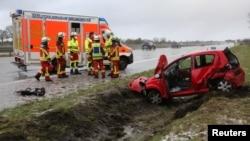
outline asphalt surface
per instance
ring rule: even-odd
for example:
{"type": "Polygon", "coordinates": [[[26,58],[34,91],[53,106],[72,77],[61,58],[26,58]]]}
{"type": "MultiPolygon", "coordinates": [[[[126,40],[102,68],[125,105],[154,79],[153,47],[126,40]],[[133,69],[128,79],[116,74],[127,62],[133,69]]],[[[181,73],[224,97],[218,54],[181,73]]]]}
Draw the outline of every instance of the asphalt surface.
{"type": "MultiPolygon", "coordinates": [[[[63,96],[69,94],[73,92],[77,92],[78,89],[82,89],[87,88],[91,86],[96,83],[110,81],[110,78],[103,79],[95,79],[87,75],[86,71],[82,71],[82,75],[72,76],[66,79],[57,79],[56,76],[52,76],[53,82],[46,82],[42,79],[41,81],[36,81],[33,77],[40,68],[37,66],[29,66],[27,72],[24,72],[12,64],[13,58],[11,57],[0,57],[0,65],[1,69],[0,74],[0,110],[11,107],[31,101],[44,99],[47,98],[53,98],[59,96],[63,96]],[[46,94],[45,97],[28,96],[24,97],[17,94],[16,95],[16,91],[23,90],[27,88],[40,88],[45,86],[46,90],[46,94]]],[[[205,46],[203,47],[193,47],[171,48],[161,48],[154,50],[134,50],[134,63],[128,66],[126,70],[121,73],[121,78],[128,75],[147,70],[155,68],[158,58],[161,54],[165,54],[170,62],[179,57],[187,53],[199,51],[211,50],[211,46],[205,46]]],[[[221,50],[227,47],[232,47],[232,44],[226,44],[224,45],[217,45],[215,49],[221,50]]]]}

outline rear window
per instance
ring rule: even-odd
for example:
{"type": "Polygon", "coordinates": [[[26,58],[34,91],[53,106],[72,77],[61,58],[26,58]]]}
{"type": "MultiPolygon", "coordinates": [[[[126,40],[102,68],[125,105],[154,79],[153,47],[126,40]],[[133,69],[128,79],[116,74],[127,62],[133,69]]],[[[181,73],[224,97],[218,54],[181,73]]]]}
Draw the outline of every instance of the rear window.
{"type": "Polygon", "coordinates": [[[224,50],[224,53],[227,58],[230,65],[234,68],[239,66],[239,62],[236,56],[227,48],[224,50]]]}

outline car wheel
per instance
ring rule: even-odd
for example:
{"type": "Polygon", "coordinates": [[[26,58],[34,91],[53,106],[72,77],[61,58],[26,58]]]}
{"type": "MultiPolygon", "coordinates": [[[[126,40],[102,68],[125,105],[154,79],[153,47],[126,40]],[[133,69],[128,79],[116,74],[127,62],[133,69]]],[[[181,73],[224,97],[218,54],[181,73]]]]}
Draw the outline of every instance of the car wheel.
{"type": "Polygon", "coordinates": [[[147,95],[148,101],[153,104],[158,104],[162,103],[162,99],[159,92],[155,90],[150,90],[147,95]]]}
{"type": "Polygon", "coordinates": [[[222,81],[219,81],[217,85],[217,89],[224,92],[230,92],[232,89],[232,84],[229,82],[225,80],[220,80],[222,81]]]}
{"type": "Polygon", "coordinates": [[[121,70],[125,70],[128,64],[128,62],[126,58],[122,57],[120,60],[120,68],[121,70]]]}

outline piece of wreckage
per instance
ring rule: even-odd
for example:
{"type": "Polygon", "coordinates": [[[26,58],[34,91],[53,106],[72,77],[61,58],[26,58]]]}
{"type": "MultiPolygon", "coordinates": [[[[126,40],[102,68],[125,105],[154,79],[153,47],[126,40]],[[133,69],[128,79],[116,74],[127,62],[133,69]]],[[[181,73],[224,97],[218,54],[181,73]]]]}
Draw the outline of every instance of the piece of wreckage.
{"type": "Polygon", "coordinates": [[[245,79],[245,74],[236,56],[227,48],[224,50],[198,52],[189,54],[181,57],[169,64],[166,55],[161,55],[154,73],[154,76],[148,78],[143,76],[136,79],[130,82],[129,85],[130,90],[135,91],[133,92],[144,94],[151,103],[158,104],[165,100],[180,96],[186,96],[205,93],[211,90],[219,90],[225,92],[229,92],[233,89],[241,87],[244,83],[245,79]]]}
{"type": "Polygon", "coordinates": [[[32,90],[31,88],[27,88],[24,90],[22,90],[16,91],[16,93],[22,96],[44,96],[46,92],[45,88],[43,87],[41,88],[36,88],[32,90]]]}

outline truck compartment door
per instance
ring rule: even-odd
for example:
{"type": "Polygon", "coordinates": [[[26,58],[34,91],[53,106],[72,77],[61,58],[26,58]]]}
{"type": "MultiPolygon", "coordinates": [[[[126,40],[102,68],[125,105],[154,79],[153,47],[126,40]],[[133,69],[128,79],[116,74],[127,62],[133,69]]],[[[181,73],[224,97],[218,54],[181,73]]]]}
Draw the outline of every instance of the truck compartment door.
{"type": "Polygon", "coordinates": [[[40,46],[41,39],[44,34],[43,25],[44,27],[42,20],[30,20],[28,25],[29,25],[30,29],[29,27],[29,42],[28,47],[27,49],[29,53],[28,58],[28,62],[31,63],[37,63],[39,62],[39,58],[40,46]]]}

